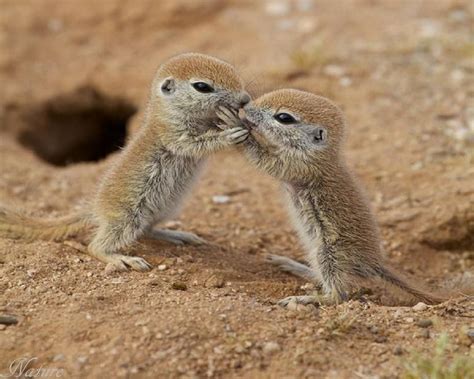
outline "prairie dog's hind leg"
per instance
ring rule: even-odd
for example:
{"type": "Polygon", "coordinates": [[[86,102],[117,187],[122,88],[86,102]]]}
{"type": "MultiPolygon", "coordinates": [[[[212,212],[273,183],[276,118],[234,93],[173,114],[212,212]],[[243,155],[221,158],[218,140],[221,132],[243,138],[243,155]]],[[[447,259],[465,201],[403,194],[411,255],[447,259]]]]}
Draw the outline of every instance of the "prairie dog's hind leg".
{"type": "Polygon", "coordinates": [[[149,230],[147,236],[155,239],[169,242],[178,245],[188,244],[195,245],[199,245],[208,244],[208,242],[200,237],[193,233],[175,230],[164,229],[158,228],[154,228],[149,230]]]}
{"type": "Polygon", "coordinates": [[[281,270],[310,281],[315,283],[320,284],[322,280],[319,274],[310,267],[305,265],[290,258],[283,256],[270,254],[265,257],[266,261],[276,266],[281,270]]]}
{"type": "Polygon", "coordinates": [[[106,227],[101,227],[97,232],[94,238],[88,247],[88,253],[92,256],[105,263],[112,264],[118,271],[127,271],[131,269],[138,271],[149,271],[152,267],[145,259],[135,256],[130,256],[117,253],[117,252],[131,244],[134,240],[134,238],[126,239],[123,232],[106,227]]]}

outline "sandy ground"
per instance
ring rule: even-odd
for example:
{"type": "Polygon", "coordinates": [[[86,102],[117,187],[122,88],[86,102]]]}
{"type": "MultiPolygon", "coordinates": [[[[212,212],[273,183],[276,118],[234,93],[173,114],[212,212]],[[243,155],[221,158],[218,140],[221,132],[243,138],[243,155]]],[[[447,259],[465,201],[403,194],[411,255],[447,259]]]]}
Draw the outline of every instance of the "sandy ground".
{"type": "MultiPolygon", "coordinates": [[[[56,104],[80,87],[88,86],[112,98],[121,97],[141,111],[156,65],[173,54],[195,50],[224,58],[237,66],[254,97],[276,87],[297,87],[330,97],[345,110],[349,127],[346,148],[348,162],[363,182],[378,218],[389,260],[417,281],[435,288],[474,270],[474,103],[473,10],[470,1],[254,1],[82,1],[1,1],[0,21],[0,198],[3,203],[15,204],[35,215],[62,215],[81,207],[83,200],[92,197],[101,175],[117,154],[102,160],[58,166],[44,161],[24,143],[25,129],[38,131],[49,104],[56,104]]],[[[16,315],[19,324],[0,327],[0,372],[9,375],[9,363],[21,357],[36,358],[31,367],[56,368],[64,378],[238,377],[253,378],[392,378],[403,376],[413,351],[432,355],[437,337],[446,332],[451,342],[445,356],[474,356],[467,329],[474,328],[474,304],[461,296],[443,304],[415,311],[401,295],[382,287],[373,287],[372,293],[340,305],[283,309],[275,304],[282,297],[310,292],[309,284],[271,268],[262,260],[265,252],[304,258],[280,200],[278,185],[270,178],[260,174],[235,152],[225,152],[213,158],[173,226],[197,233],[213,243],[210,247],[180,247],[143,239],[133,253],[144,257],[156,267],[149,273],[106,273],[103,265],[63,243],[0,240],[0,314],[16,315]],[[228,195],[230,201],[222,205],[212,201],[215,195],[228,195]]],[[[129,124],[129,130],[140,126],[140,111],[129,124]]],[[[58,138],[79,134],[80,123],[58,138]]]]}

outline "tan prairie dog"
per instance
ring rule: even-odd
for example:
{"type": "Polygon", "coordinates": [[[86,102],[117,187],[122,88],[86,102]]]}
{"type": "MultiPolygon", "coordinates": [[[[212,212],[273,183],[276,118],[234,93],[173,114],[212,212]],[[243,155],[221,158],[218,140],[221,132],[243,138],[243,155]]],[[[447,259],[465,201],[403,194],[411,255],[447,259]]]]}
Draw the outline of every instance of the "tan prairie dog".
{"type": "MultiPolygon", "coordinates": [[[[269,260],[284,270],[321,284],[323,291],[331,300],[338,302],[346,300],[350,290],[368,280],[380,279],[393,285],[426,303],[436,303],[442,301],[440,297],[427,292],[410,283],[392,269],[383,257],[377,224],[366,199],[352,174],[346,166],[341,150],[344,135],[345,121],[341,110],[326,98],[298,90],[284,89],[266,94],[244,107],[245,117],[242,121],[234,110],[222,109],[218,113],[225,125],[233,128],[246,125],[251,131],[251,135],[241,146],[249,160],[260,169],[281,181],[285,188],[292,220],[308,255],[309,267],[286,257],[270,255],[269,260]]],[[[279,303],[286,306],[291,299],[300,303],[309,303],[318,300],[313,296],[297,296],[284,299],[279,303]]]]}
{"type": "Polygon", "coordinates": [[[90,207],[81,213],[56,220],[45,220],[30,217],[0,206],[0,235],[15,238],[35,238],[59,240],[86,228],[93,229],[93,237],[87,251],[99,260],[113,265],[120,270],[132,269],[141,271],[151,269],[150,265],[143,258],[124,255],[120,253],[144,235],[174,243],[202,243],[202,239],[191,233],[153,228],[155,224],[168,220],[175,215],[185,194],[190,188],[206,157],[210,154],[243,141],[248,135],[248,129],[237,127],[223,131],[215,126],[218,120],[216,113],[218,106],[224,106],[236,111],[251,100],[245,91],[241,80],[233,66],[216,58],[201,54],[187,53],[172,58],[160,66],[153,80],[141,129],[121,154],[116,162],[106,174],[90,207]]]}

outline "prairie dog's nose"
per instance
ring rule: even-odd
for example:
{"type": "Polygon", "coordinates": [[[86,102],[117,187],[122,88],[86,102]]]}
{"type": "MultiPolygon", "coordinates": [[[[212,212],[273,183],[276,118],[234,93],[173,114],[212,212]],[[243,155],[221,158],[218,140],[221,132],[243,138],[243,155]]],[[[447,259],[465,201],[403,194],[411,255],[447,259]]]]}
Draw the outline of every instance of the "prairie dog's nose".
{"type": "Polygon", "coordinates": [[[243,107],[251,101],[251,97],[250,96],[247,92],[243,92],[240,99],[240,103],[241,107],[243,107]]]}

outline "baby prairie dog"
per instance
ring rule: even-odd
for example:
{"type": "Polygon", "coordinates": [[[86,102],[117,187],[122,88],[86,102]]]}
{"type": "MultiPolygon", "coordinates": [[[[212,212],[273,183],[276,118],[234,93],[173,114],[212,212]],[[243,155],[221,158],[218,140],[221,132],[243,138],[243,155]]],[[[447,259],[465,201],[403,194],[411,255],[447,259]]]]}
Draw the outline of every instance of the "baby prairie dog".
{"type": "MultiPolygon", "coordinates": [[[[379,278],[403,290],[418,299],[427,303],[435,303],[441,301],[438,297],[424,291],[411,284],[389,267],[382,254],[378,227],[365,197],[345,163],[341,152],[345,123],[341,110],[327,99],[302,91],[287,89],[268,93],[244,107],[245,117],[242,121],[234,110],[222,109],[218,114],[225,124],[233,128],[246,125],[250,130],[250,136],[241,146],[249,160],[260,169],[281,181],[285,189],[291,217],[300,238],[307,252],[310,267],[285,257],[270,255],[269,260],[284,270],[318,283],[329,298],[337,302],[345,301],[351,289],[365,281],[379,278]]],[[[312,296],[297,296],[284,299],[279,304],[286,305],[291,300],[302,303],[315,302],[316,298],[312,296]]]]}
{"type": "Polygon", "coordinates": [[[207,155],[243,141],[248,135],[248,130],[239,126],[223,131],[216,126],[218,119],[216,113],[218,105],[237,110],[251,100],[245,91],[241,80],[233,66],[216,58],[200,54],[189,53],[176,56],[161,65],[154,77],[141,129],[121,154],[116,162],[106,174],[89,209],[82,213],[56,220],[34,219],[0,206],[0,235],[16,238],[62,239],[85,228],[93,229],[93,237],[87,251],[99,260],[113,265],[120,270],[133,269],[143,271],[151,268],[150,264],[140,257],[129,256],[119,253],[143,236],[147,236],[175,243],[202,243],[202,239],[191,233],[153,228],[155,224],[165,221],[175,215],[185,194],[189,190],[207,155]]]}

